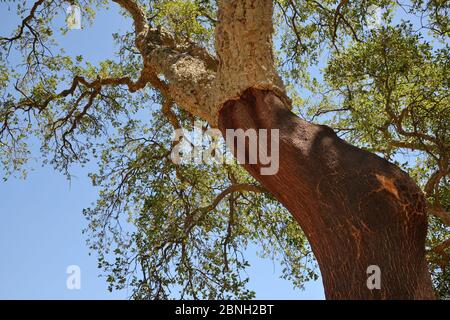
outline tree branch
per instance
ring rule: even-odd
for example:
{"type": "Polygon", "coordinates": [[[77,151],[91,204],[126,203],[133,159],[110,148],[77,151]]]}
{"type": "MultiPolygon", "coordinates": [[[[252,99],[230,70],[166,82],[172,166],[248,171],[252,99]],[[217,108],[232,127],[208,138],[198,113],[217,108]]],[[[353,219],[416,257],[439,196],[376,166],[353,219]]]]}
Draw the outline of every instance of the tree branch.
{"type": "Polygon", "coordinates": [[[215,209],[220,202],[228,195],[232,193],[245,191],[249,191],[258,193],[262,193],[267,192],[266,189],[261,186],[245,183],[240,183],[242,184],[238,184],[232,185],[224,190],[216,196],[216,197],[210,205],[202,208],[200,210],[204,212],[208,212],[215,209]]]}
{"type": "Polygon", "coordinates": [[[161,90],[161,84],[164,83],[165,96],[190,113],[211,122],[210,104],[212,93],[212,84],[215,78],[215,73],[217,66],[217,60],[202,47],[190,41],[176,41],[174,36],[169,31],[162,28],[149,28],[146,19],[146,14],[136,2],[131,0],[113,0],[130,13],[135,25],[136,45],[142,56],[144,64],[142,71],[143,78],[153,86],[158,83],[161,90]],[[164,76],[164,81],[159,81],[159,75],[164,76]]]}
{"type": "Polygon", "coordinates": [[[135,31],[136,35],[141,34],[139,33],[144,32],[148,29],[147,20],[147,16],[145,12],[139,5],[136,1],[132,0],[113,0],[113,2],[115,2],[128,12],[130,13],[133,19],[135,27],[135,31]]]}
{"type": "Polygon", "coordinates": [[[448,239],[443,242],[430,249],[429,252],[432,252],[440,256],[442,258],[438,261],[438,263],[443,269],[448,267],[449,265],[450,260],[450,256],[446,251],[450,246],[450,239],[448,239]]]}
{"type": "Polygon", "coordinates": [[[25,27],[30,28],[29,26],[29,22],[34,19],[35,14],[37,9],[44,1],[45,0],[37,0],[33,5],[28,16],[23,19],[18,32],[15,36],[9,38],[5,37],[0,37],[0,41],[6,40],[7,41],[14,41],[20,38],[22,35],[24,31],[25,27]]]}
{"type": "Polygon", "coordinates": [[[450,226],[450,214],[440,207],[436,205],[429,205],[428,208],[428,212],[429,212],[440,219],[442,222],[448,226],[450,226]]]}
{"type": "Polygon", "coordinates": [[[261,186],[247,183],[242,183],[238,184],[234,184],[225,189],[219,193],[210,205],[200,208],[196,209],[192,214],[188,216],[186,223],[185,232],[186,234],[190,232],[195,225],[209,212],[215,209],[224,198],[228,195],[237,192],[244,192],[244,191],[260,193],[265,193],[268,191],[261,186]]]}
{"type": "Polygon", "coordinates": [[[345,18],[341,12],[342,7],[343,7],[350,1],[348,0],[342,0],[338,5],[336,8],[334,15],[334,21],[333,25],[334,29],[333,30],[332,43],[334,43],[337,35],[337,32],[339,20],[343,20],[346,25],[348,26],[352,33],[355,40],[359,42],[361,40],[359,40],[356,32],[348,22],[345,18]]]}

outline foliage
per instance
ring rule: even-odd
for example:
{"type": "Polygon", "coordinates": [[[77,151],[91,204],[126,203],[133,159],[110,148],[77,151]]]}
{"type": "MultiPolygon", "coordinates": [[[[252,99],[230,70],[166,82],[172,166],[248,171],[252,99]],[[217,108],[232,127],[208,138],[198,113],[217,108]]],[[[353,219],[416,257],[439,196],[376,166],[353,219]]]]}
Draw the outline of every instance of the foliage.
{"type": "MultiPolygon", "coordinates": [[[[280,260],[283,266],[282,276],[301,288],[305,282],[318,277],[318,270],[306,238],[289,213],[266,192],[255,192],[257,183],[238,165],[191,164],[175,165],[170,159],[172,130],[177,127],[192,128],[195,118],[170,103],[158,88],[148,86],[135,92],[127,87],[127,78],[137,81],[140,75],[142,58],[136,46],[133,29],[112,35],[117,44],[117,57],[93,64],[82,56],[70,57],[57,43],[69,30],[55,22],[57,15],[65,10],[63,1],[19,2],[15,11],[24,19],[17,29],[0,37],[0,151],[5,180],[13,172],[25,172],[25,164],[31,156],[28,143],[40,140],[43,160],[70,176],[70,165],[98,161],[98,171],[90,174],[93,185],[100,188],[98,202],[83,212],[90,224],[86,230],[89,246],[99,256],[99,267],[104,271],[111,290],[130,287],[136,299],[175,298],[252,298],[256,294],[248,289],[246,251],[257,244],[262,256],[280,260]],[[235,185],[251,186],[252,190],[242,188],[232,192],[225,192],[235,185]]],[[[351,1],[277,0],[275,8],[275,47],[279,70],[288,86],[296,111],[304,118],[332,126],[343,138],[397,163],[413,177],[426,193],[430,211],[430,223],[427,249],[434,284],[439,297],[448,298],[450,290],[449,246],[443,246],[450,237],[450,229],[441,218],[450,211],[449,170],[449,89],[448,2],[415,0],[410,2],[365,0],[351,1]],[[373,6],[380,8],[382,20],[380,25],[373,24],[373,6]]],[[[214,1],[186,0],[156,0],[139,2],[147,14],[149,26],[170,31],[179,43],[195,42],[214,54],[213,39],[217,5],[214,1]]],[[[93,21],[96,11],[110,8],[110,1],[79,1],[84,21],[93,21]]]]}

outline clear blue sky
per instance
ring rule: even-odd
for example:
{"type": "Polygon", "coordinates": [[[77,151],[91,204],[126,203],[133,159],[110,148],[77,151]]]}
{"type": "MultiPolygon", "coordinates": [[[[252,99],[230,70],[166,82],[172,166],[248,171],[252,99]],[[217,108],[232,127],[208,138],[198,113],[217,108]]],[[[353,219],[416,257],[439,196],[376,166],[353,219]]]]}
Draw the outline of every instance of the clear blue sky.
{"type": "MultiPolygon", "coordinates": [[[[97,199],[97,190],[92,187],[87,176],[89,168],[73,168],[72,173],[74,177],[70,183],[65,177],[48,166],[42,168],[39,161],[31,161],[31,167],[35,170],[28,173],[28,179],[23,180],[12,177],[6,182],[0,182],[0,299],[126,299],[129,295],[127,291],[108,293],[105,279],[100,278],[95,256],[90,256],[84,237],[81,232],[86,223],[81,211],[97,199]],[[81,290],[66,289],[66,268],[70,265],[78,265],[81,269],[81,290]]],[[[83,55],[87,60],[96,63],[106,58],[113,58],[114,48],[111,33],[130,29],[131,22],[118,13],[117,6],[113,4],[109,11],[103,10],[99,12],[92,27],[84,24],[85,30],[72,30],[65,36],[57,36],[59,43],[70,55],[83,55]]],[[[290,282],[280,279],[281,266],[271,261],[258,258],[255,254],[256,248],[252,247],[248,251],[248,257],[252,266],[248,271],[251,280],[250,287],[256,291],[258,299],[324,299],[321,281],[307,283],[305,291],[293,290],[290,282]]],[[[0,2],[0,34],[4,35],[15,27],[19,22],[13,11],[14,3],[11,12],[7,10],[8,6],[7,2],[0,2]]],[[[65,16],[62,10],[57,22],[61,24],[65,16]]],[[[33,147],[34,156],[38,156],[38,144],[33,147]]]]}

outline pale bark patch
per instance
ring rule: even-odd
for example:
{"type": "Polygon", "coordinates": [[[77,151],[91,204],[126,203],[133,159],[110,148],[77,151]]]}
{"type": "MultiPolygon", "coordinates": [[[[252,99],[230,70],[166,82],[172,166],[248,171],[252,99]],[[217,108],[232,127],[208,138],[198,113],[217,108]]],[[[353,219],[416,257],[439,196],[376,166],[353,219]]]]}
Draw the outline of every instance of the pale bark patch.
{"type": "Polygon", "coordinates": [[[215,92],[212,103],[215,116],[214,124],[217,124],[217,115],[223,105],[226,101],[238,99],[244,91],[250,88],[266,89],[271,90],[290,106],[290,101],[286,95],[284,85],[275,68],[272,39],[273,29],[273,5],[271,0],[221,0],[219,4],[219,22],[216,28],[216,49],[219,59],[219,67],[215,83],[215,92]]]}

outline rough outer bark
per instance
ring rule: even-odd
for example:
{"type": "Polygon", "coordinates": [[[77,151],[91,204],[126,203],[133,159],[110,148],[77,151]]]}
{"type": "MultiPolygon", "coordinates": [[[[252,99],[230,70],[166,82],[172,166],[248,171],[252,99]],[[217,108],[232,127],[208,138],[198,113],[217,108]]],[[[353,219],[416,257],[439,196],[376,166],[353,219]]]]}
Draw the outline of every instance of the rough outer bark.
{"type": "Polygon", "coordinates": [[[260,176],[260,165],[245,165],[246,169],[291,212],[307,236],[320,267],[327,299],[433,299],[434,295],[425,257],[425,238],[427,230],[427,219],[423,194],[410,177],[396,166],[377,156],[350,145],[338,137],[329,127],[307,123],[291,112],[273,92],[249,88],[238,100],[229,100],[220,111],[219,126],[223,133],[228,129],[280,129],[280,166],[277,175],[260,176]],[[381,270],[381,289],[368,290],[366,282],[368,276],[366,272],[369,265],[378,265],[381,270]]]}
{"type": "Polygon", "coordinates": [[[173,34],[161,27],[155,28],[148,27],[146,14],[135,0],[114,0],[124,9],[128,11],[133,19],[135,28],[135,44],[143,59],[143,67],[137,83],[132,83],[130,87],[139,89],[149,83],[184,110],[205,120],[213,127],[218,127],[218,112],[224,103],[231,99],[238,99],[247,88],[269,89],[277,93],[286,105],[290,105],[290,100],[285,93],[285,88],[274,66],[274,58],[272,42],[273,24],[273,0],[218,0],[218,21],[215,31],[217,57],[213,56],[204,48],[188,40],[177,39],[173,34]]]}
{"type": "MultiPolygon", "coordinates": [[[[215,109],[218,117],[218,111],[226,101],[239,98],[242,93],[248,88],[269,89],[277,93],[284,101],[286,105],[290,105],[290,101],[286,95],[284,85],[275,68],[272,39],[273,29],[273,5],[271,0],[228,0],[219,2],[218,14],[219,22],[216,27],[215,32],[216,41],[215,45],[219,60],[219,66],[215,82],[214,99],[210,102],[215,105],[215,109]]],[[[212,126],[217,124],[216,118],[212,126]]]]}

